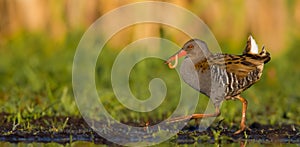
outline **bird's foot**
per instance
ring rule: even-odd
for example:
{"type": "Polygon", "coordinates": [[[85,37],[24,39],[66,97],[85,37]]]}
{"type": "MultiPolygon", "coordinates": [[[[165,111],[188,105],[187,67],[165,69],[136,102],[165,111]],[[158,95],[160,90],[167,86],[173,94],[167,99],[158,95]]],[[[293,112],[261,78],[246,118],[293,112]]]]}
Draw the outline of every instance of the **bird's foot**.
{"type": "Polygon", "coordinates": [[[234,131],[234,135],[240,134],[241,133],[247,130],[250,131],[252,130],[248,127],[246,126],[241,126],[240,129],[235,132],[234,131]]]}

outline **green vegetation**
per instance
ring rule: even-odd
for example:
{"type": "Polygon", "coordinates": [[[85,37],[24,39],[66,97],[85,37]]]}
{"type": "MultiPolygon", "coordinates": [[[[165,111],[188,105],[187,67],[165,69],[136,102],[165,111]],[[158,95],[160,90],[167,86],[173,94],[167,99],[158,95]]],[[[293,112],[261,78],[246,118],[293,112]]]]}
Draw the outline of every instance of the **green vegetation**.
{"type": "MultiPolygon", "coordinates": [[[[69,33],[64,41],[58,42],[54,42],[44,34],[35,34],[23,33],[13,37],[9,40],[0,42],[0,103],[1,107],[0,111],[11,114],[7,121],[15,125],[28,126],[27,122],[33,119],[37,119],[43,116],[80,116],[72,91],[72,64],[75,51],[83,32],[77,32],[75,33],[69,33]]],[[[287,48],[290,48],[286,53],[277,58],[273,59],[265,67],[262,80],[242,94],[248,100],[249,104],[247,122],[249,124],[256,122],[268,124],[281,124],[285,123],[294,124],[300,124],[300,119],[298,116],[300,113],[300,85],[299,50],[296,43],[300,41],[300,38],[296,38],[287,48]]],[[[176,107],[179,99],[180,91],[180,86],[168,91],[165,101],[156,109],[152,112],[144,113],[138,113],[127,109],[118,102],[112,90],[110,82],[110,68],[118,52],[114,49],[108,47],[104,49],[105,56],[98,61],[96,69],[96,82],[97,88],[102,97],[101,101],[110,114],[120,120],[138,123],[144,123],[150,120],[155,122],[169,116],[176,107]]],[[[148,59],[141,62],[134,67],[130,77],[130,85],[135,96],[141,99],[145,99],[150,96],[148,89],[149,82],[154,78],[158,77],[164,80],[167,86],[178,84],[179,77],[175,71],[171,70],[164,64],[162,60],[153,59],[148,59]]],[[[217,120],[224,119],[224,122],[231,125],[239,123],[241,116],[241,103],[237,101],[225,101],[222,106],[221,110],[222,114],[217,120]]],[[[202,95],[200,97],[201,102],[197,108],[197,112],[203,112],[209,99],[202,95]]],[[[230,46],[224,42],[221,46],[230,46]]],[[[242,42],[240,53],[244,45],[242,42]]],[[[63,123],[61,128],[66,127],[63,123]]]]}

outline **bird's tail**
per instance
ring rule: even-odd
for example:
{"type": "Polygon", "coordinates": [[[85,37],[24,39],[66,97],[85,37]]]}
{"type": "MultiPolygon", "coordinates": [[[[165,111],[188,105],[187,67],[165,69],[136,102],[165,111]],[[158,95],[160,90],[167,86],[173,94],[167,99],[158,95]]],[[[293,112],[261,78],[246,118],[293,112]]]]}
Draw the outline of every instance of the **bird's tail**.
{"type": "Polygon", "coordinates": [[[262,50],[259,54],[260,58],[261,57],[264,62],[264,64],[268,63],[269,62],[271,58],[270,53],[266,51],[264,45],[262,49],[262,50]]]}
{"type": "Polygon", "coordinates": [[[269,62],[271,58],[270,55],[270,53],[266,51],[264,46],[263,45],[262,50],[259,54],[258,51],[258,47],[256,43],[256,42],[251,35],[248,37],[247,44],[243,53],[244,55],[249,54],[250,54],[257,57],[258,58],[262,61],[264,62],[264,64],[269,62]]]}

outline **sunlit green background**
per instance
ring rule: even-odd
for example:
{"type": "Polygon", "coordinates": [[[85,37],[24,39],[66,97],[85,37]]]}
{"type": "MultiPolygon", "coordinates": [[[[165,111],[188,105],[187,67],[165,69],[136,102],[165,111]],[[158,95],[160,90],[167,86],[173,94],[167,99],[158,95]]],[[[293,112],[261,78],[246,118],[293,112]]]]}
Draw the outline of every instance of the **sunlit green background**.
{"type": "MultiPolygon", "coordinates": [[[[126,0],[120,1],[116,0],[110,1],[101,0],[95,1],[61,1],[55,0],[51,1],[29,0],[31,1],[0,0],[0,111],[11,115],[12,119],[20,123],[43,116],[80,116],[72,91],[72,64],[75,51],[78,44],[86,29],[96,20],[110,10],[136,1],[126,0]]],[[[294,0],[254,1],[250,0],[210,1],[184,0],[165,1],[184,7],[199,16],[209,27],[220,44],[223,52],[237,54],[242,53],[248,35],[252,33],[259,46],[265,45],[266,49],[271,53],[272,59],[265,67],[262,80],[242,94],[249,101],[248,118],[247,123],[259,122],[267,124],[274,124],[291,123],[300,124],[300,64],[300,45],[300,1],[294,0]]],[[[125,121],[142,122],[149,120],[160,120],[171,114],[177,105],[180,92],[179,87],[169,92],[165,101],[161,107],[150,113],[143,114],[129,111],[116,100],[110,84],[110,68],[118,52],[132,41],[146,37],[164,37],[182,46],[189,38],[177,30],[157,24],[138,24],[122,30],[109,41],[104,50],[105,58],[101,58],[96,68],[97,86],[104,98],[102,101],[109,112],[118,119],[125,121]]],[[[174,71],[170,71],[162,61],[145,61],[136,66],[133,70],[130,79],[131,88],[136,97],[143,99],[149,97],[148,84],[155,73],[171,85],[178,84],[178,76],[174,71]]],[[[223,102],[221,119],[225,118],[225,122],[229,124],[238,124],[241,117],[241,103],[236,101],[223,102]]],[[[202,103],[197,108],[197,112],[203,112],[207,105],[202,103]]],[[[209,101],[206,97],[200,95],[201,101],[209,101]]],[[[122,20],[127,18],[113,18],[122,20]]]]}

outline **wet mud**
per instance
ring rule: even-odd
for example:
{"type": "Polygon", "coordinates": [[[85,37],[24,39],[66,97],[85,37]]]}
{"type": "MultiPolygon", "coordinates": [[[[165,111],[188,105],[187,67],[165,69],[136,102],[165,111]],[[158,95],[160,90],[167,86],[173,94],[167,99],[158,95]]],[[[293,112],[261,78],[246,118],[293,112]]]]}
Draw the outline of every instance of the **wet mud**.
{"type": "MultiPolygon", "coordinates": [[[[46,143],[51,142],[55,142],[63,144],[78,141],[86,141],[98,144],[114,145],[113,144],[93,131],[82,118],[74,117],[49,117],[45,116],[40,118],[31,120],[21,126],[11,120],[10,115],[2,113],[0,116],[0,141],[17,143],[20,142],[42,142],[46,143]]],[[[245,142],[274,143],[285,143],[300,144],[300,126],[295,124],[268,125],[264,125],[259,123],[254,123],[249,125],[250,130],[248,130],[243,133],[236,135],[233,134],[238,128],[238,126],[234,126],[228,127],[228,125],[220,123],[219,125],[209,127],[203,131],[199,131],[199,128],[191,125],[185,127],[175,136],[169,140],[171,143],[178,144],[213,143],[223,143],[227,144],[247,141],[245,142]]],[[[139,126],[144,126],[142,124],[127,123],[130,125],[139,126]]],[[[102,124],[105,128],[105,123],[102,124]]],[[[99,122],[99,123],[101,127],[101,122],[99,122]]]]}

